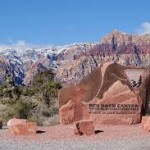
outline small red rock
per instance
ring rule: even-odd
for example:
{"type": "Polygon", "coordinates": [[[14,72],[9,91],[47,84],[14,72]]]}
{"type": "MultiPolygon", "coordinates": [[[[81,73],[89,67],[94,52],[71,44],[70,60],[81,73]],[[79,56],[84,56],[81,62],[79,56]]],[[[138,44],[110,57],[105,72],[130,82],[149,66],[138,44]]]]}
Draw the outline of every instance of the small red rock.
{"type": "Polygon", "coordinates": [[[24,124],[28,121],[25,119],[20,119],[12,118],[14,119],[10,119],[7,123],[7,127],[9,128],[13,126],[15,126],[19,124],[24,124]]]}
{"type": "Polygon", "coordinates": [[[150,132],[150,116],[143,116],[142,119],[141,126],[142,124],[142,129],[144,129],[146,131],[150,132]]]}
{"type": "Polygon", "coordinates": [[[94,126],[93,121],[89,120],[80,120],[82,121],[78,121],[74,123],[74,128],[75,126],[74,130],[74,134],[79,135],[90,135],[95,134],[94,126]]]}
{"type": "Polygon", "coordinates": [[[16,135],[27,135],[25,136],[35,135],[37,130],[37,124],[34,122],[28,122],[24,119],[18,119],[14,118],[14,119],[9,120],[7,123],[8,128],[11,134],[16,135]]]}
{"type": "Polygon", "coordinates": [[[19,124],[10,128],[10,132],[14,135],[22,135],[26,136],[35,135],[36,133],[37,127],[36,123],[28,122],[30,123],[20,124],[19,124]]]}

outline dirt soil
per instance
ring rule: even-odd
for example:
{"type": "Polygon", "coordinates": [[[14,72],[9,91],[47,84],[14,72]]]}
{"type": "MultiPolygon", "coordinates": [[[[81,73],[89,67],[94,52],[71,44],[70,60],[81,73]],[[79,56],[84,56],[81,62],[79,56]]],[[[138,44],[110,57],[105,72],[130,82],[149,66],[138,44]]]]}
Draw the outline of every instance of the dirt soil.
{"type": "Polygon", "coordinates": [[[82,139],[97,141],[115,140],[126,139],[135,139],[150,138],[150,133],[142,130],[141,125],[142,124],[137,124],[139,125],[121,125],[115,126],[109,125],[111,126],[101,126],[101,128],[96,128],[95,126],[95,135],[89,136],[82,135],[84,136],[82,136],[74,135],[73,129],[74,129],[73,125],[58,125],[50,127],[38,127],[38,130],[36,135],[34,136],[14,136],[9,133],[8,129],[4,127],[1,131],[0,129],[0,140],[9,140],[13,139],[18,140],[25,140],[30,142],[31,141],[37,141],[41,142],[43,141],[62,140],[77,140],[82,139]]]}

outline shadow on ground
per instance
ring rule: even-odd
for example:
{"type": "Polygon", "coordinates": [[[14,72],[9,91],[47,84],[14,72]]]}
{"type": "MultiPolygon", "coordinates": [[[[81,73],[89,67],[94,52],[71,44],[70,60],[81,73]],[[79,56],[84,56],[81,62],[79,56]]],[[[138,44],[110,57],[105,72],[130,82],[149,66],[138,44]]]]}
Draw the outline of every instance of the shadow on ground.
{"type": "Polygon", "coordinates": [[[99,134],[100,133],[105,131],[99,130],[95,130],[95,134],[99,134]]]}
{"type": "Polygon", "coordinates": [[[47,131],[37,130],[36,133],[39,134],[45,133],[47,131]]]}

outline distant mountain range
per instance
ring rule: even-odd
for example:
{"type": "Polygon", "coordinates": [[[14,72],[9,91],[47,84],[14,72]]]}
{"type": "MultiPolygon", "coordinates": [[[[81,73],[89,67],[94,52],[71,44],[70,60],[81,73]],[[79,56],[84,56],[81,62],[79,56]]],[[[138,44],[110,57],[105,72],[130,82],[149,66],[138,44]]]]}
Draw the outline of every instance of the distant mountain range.
{"type": "Polygon", "coordinates": [[[56,80],[58,80],[64,84],[68,84],[72,83],[77,82],[97,67],[103,62],[112,61],[128,66],[150,66],[150,34],[144,35],[131,35],[115,30],[103,38],[97,43],[82,43],[63,46],[44,48],[27,48],[23,49],[19,48],[10,48],[12,47],[0,49],[0,84],[4,81],[6,74],[11,74],[15,80],[16,84],[20,84],[29,85],[31,84],[33,80],[35,75],[47,69],[52,68],[56,75],[56,80]]]}

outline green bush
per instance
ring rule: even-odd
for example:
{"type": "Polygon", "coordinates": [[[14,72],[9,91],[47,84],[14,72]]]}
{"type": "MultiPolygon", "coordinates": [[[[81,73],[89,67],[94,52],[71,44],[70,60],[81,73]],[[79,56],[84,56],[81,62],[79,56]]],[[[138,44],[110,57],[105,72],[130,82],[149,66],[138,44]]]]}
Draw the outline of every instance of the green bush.
{"type": "Polygon", "coordinates": [[[31,104],[27,101],[23,100],[21,101],[22,100],[18,101],[14,107],[14,113],[16,117],[17,118],[24,119],[28,119],[31,115],[31,109],[32,111],[31,104]]]}
{"type": "Polygon", "coordinates": [[[31,104],[27,101],[23,100],[19,100],[17,103],[11,106],[11,109],[10,109],[6,112],[5,113],[3,116],[3,118],[5,121],[6,122],[10,119],[14,118],[23,119],[27,119],[31,117],[32,113],[32,109],[31,104]]]}
{"type": "Polygon", "coordinates": [[[59,115],[57,114],[55,115],[50,117],[46,117],[41,115],[37,116],[33,116],[27,120],[32,121],[38,122],[37,123],[37,125],[40,126],[52,126],[60,124],[59,119],[59,115]]]}
{"type": "Polygon", "coordinates": [[[41,113],[42,113],[42,116],[49,117],[51,117],[55,115],[56,114],[58,114],[58,108],[54,107],[49,107],[51,108],[47,108],[43,109],[41,113]]]}
{"type": "Polygon", "coordinates": [[[59,117],[58,113],[57,115],[51,116],[53,117],[45,118],[45,121],[43,118],[43,126],[52,126],[60,124],[59,117]]]}
{"type": "Polygon", "coordinates": [[[2,117],[5,123],[9,120],[15,117],[14,114],[14,113],[13,109],[10,109],[6,111],[5,114],[4,113],[2,117]]]}
{"type": "Polygon", "coordinates": [[[47,124],[51,125],[50,121],[55,122],[51,124],[53,124],[58,123],[58,113],[58,109],[59,108],[55,107],[56,103],[56,99],[58,94],[58,90],[62,88],[61,84],[57,82],[54,80],[55,74],[53,74],[52,70],[48,70],[48,71],[43,72],[36,75],[34,79],[33,84],[27,87],[22,85],[19,86],[15,85],[15,83],[12,76],[8,75],[4,84],[0,86],[0,106],[4,106],[5,105],[8,109],[2,112],[0,110],[0,117],[2,116],[5,122],[12,118],[27,119],[32,121],[36,121],[39,125],[44,125],[44,121],[45,123],[47,120],[47,124]]]}

